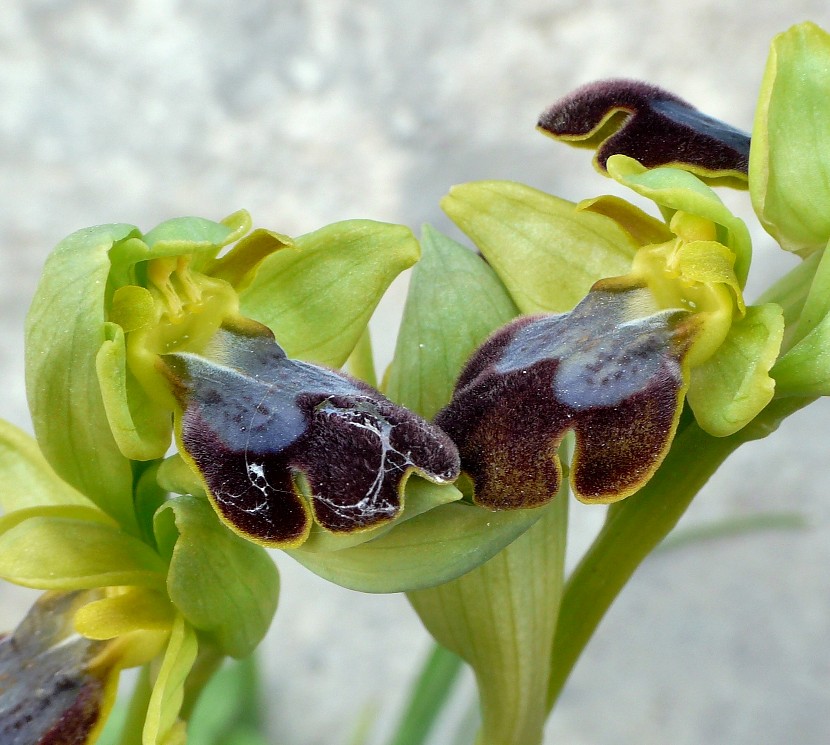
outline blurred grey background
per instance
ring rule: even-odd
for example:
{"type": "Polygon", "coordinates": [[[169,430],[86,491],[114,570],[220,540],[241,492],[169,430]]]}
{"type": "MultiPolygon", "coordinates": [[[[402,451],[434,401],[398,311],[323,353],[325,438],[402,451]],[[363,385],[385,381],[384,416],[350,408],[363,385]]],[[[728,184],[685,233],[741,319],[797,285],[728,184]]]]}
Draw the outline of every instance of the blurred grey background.
{"type": "MultiPolygon", "coordinates": [[[[452,229],[437,203],[452,183],[482,178],[516,179],[574,200],[618,190],[592,170],[587,151],[573,151],[534,132],[536,117],[551,101],[583,82],[612,75],[645,79],[667,87],[711,114],[748,130],[770,38],[805,18],[830,27],[830,8],[824,0],[732,0],[612,2],[608,0],[437,0],[278,2],[6,0],[0,7],[0,326],[0,374],[5,381],[0,416],[28,428],[23,388],[22,322],[46,253],[65,235],[86,225],[126,221],[147,229],[169,217],[191,213],[216,219],[245,206],[257,224],[296,235],[342,218],[361,217],[452,229]]],[[[683,524],[704,525],[721,518],[772,511],[797,511],[809,519],[809,530],[757,533],[659,553],[646,562],[609,614],[576,671],[549,725],[546,742],[574,745],[816,744],[830,742],[830,516],[826,495],[828,405],[822,402],[794,417],[770,439],[741,449],[700,495],[683,524]]],[[[343,744],[362,712],[377,714],[376,743],[384,742],[428,641],[403,596],[369,597],[328,585],[279,555],[284,584],[280,609],[266,645],[267,711],[274,744],[283,745],[343,744]]],[[[405,289],[405,278],[395,284],[375,318],[380,363],[387,363],[405,289]]],[[[760,288],[793,261],[755,229],[756,258],[750,288],[760,288]]],[[[585,546],[602,518],[601,508],[574,507],[572,558],[585,546]]],[[[0,585],[0,628],[15,624],[32,594],[0,585]]],[[[729,205],[749,218],[747,195],[729,194],[729,205]]],[[[447,742],[455,724],[450,716],[436,742],[447,742]]],[[[459,698],[459,710],[471,694],[469,680],[459,698]]]]}

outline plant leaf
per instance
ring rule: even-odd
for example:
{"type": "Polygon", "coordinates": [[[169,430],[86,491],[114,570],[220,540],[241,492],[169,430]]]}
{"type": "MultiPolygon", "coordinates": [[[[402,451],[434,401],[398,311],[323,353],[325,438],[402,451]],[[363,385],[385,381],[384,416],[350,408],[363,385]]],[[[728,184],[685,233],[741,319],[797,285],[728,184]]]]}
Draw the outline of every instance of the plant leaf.
{"type": "Polygon", "coordinates": [[[385,390],[391,399],[430,420],[450,400],[454,383],[464,364],[483,340],[493,331],[518,315],[518,310],[495,273],[481,257],[427,225],[422,236],[422,258],[413,270],[393,360],[387,375],[385,390]]]}

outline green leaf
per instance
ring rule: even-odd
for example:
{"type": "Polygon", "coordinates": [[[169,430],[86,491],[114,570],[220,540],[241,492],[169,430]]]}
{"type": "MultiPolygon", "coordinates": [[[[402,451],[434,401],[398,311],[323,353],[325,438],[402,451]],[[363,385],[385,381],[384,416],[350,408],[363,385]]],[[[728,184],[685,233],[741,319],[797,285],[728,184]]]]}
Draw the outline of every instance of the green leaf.
{"type": "Polygon", "coordinates": [[[346,588],[373,593],[401,592],[429,587],[450,581],[484,563],[523,533],[544,514],[544,508],[493,512],[461,502],[455,502],[431,510],[399,525],[378,539],[350,548],[328,553],[307,552],[300,549],[286,550],[287,554],[314,573],[346,588]]]}
{"type": "Polygon", "coordinates": [[[260,680],[255,662],[251,657],[227,665],[214,675],[202,692],[188,723],[188,734],[190,741],[199,745],[229,745],[238,741],[245,742],[244,737],[252,738],[249,742],[267,745],[267,741],[257,733],[262,724],[260,680]]]}
{"type": "Polygon", "coordinates": [[[336,223],[296,239],[295,245],[298,250],[280,251],[264,260],[252,283],[240,295],[241,313],[269,326],[289,356],[339,368],[355,348],[378,302],[394,278],[417,261],[420,253],[418,244],[410,230],[402,226],[363,220],[336,223]]]}
{"type": "Polygon", "coordinates": [[[430,420],[450,400],[454,384],[463,366],[474,351],[489,334],[518,315],[518,310],[495,273],[481,257],[426,225],[422,239],[422,259],[413,270],[394,357],[388,372],[384,391],[394,400],[430,420]]]}
{"type": "Polygon", "coordinates": [[[432,729],[438,716],[446,707],[452,689],[462,668],[462,660],[454,653],[435,643],[410,694],[408,703],[390,745],[423,745],[432,729]]]}
{"type": "Polygon", "coordinates": [[[698,422],[705,431],[716,436],[726,436],[738,431],[756,416],[772,399],[776,385],[769,373],[778,355],[784,331],[784,321],[781,309],[777,304],[769,303],[761,306],[750,306],[743,318],[734,321],[724,343],[703,363],[693,368],[687,398],[698,422]]]}
{"type": "Polygon", "coordinates": [[[830,88],[830,35],[812,23],[806,22],[793,27],[773,39],[762,84],[754,125],[750,155],[749,186],[755,211],[764,227],[785,249],[805,256],[824,247],[830,238],[830,215],[826,207],[830,197],[830,108],[827,92],[830,88]]]}
{"type": "Polygon", "coordinates": [[[196,634],[181,616],[177,615],[150,699],[143,731],[142,745],[178,745],[185,742],[184,725],[178,718],[184,696],[184,682],[196,659],[198,648],[196,634]]]}
{"type": "Polygon", "coordinates": [[[636,161],[623,155],[614,155],[608,161],[608,172],[615,180],[639,194],[655,202],[669,220],[677,210],[704,218],[721,227],[721,234],[716,238],[735,254],[734,270],[741,288],[745,285],[751,261],[751,238],[744,222],[733,215],[712,189],[692,173],[674,168],[663,168],[647,169],[636,161]]]}
{"type": "Polygon", "coordinates": [[[167,584],[170,599],[192,626],[211,635],[224,653],[240,658],[251,653],[266,633],[277,607],[279,580],[275,565],[264,549],[237,536],[222,525],[206,499],[190,496],[177,496],[165,503],[156,515],[157,537],[160,547],[169,546],[174,531],[178,534],[173,545],[167,584]]]}
{"type": "Polygon", "coordinates": [[[138,235],[137,229],[129,225],[108,225],[76,232],[61,242],[49,257],[26,320],[26,378],[28,399],[37,440],[45,457],[60,477],[94,501],[127,528],[134,527],[135,520],[132,510],[132,473],[129,461],[120,451],[111,433],[96,373],[96,356],[105,339],[105,295],[110,267],[108,252],[115,243],[138,235]]]}
{"type": "Polygon", "coordinates": [[[543,726],[547,717],[547,691],[550,671],[549,660],[562,590],[567,523],[567,488],[563,488],[538,522],[514,542],[487,562],[452,582],[428,589],[409,593],[409,598],[422,621],[438,642],[466,660],[476,673],[482,712],[482,728],[477,741],[481,745],[535,745],[541,742],[543,726]]]}
{"type": "Polygon", "coordinates": [[[19,510],[0,519],[0,577],[16,584],[34,588],[71,590],[122,585],[163,587],[166,565],[156,553],[145,544],[120,530],[98,511],[90,508],[71,506],[54,506],[19,510]]]}
{"type": "Polygon", "coordinates": [[[78,505],[92,507],[92,503],[56,475],[38,447],[36,441],[27,434],[8,422],[0,420],[0,506],[6,513],[29,507],[56,505],[78,505]]]}
{"type": "Polygon", "coordinates": [[[604,215],[577,209],[575,205],[522,184],[498,181],[481,181],[454,186],[442,201],[443,210],[476,244],[505,286],[522,313],[561,312],[572,309],[598,279],[628,273],[637,245],[628,232],[604,215]]]}

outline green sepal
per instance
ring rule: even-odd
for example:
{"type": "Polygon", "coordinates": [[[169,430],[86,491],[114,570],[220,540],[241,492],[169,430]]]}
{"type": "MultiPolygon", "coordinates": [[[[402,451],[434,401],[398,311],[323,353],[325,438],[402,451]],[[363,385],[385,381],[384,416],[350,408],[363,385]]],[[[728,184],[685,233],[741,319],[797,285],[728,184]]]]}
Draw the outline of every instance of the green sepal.
{"type": "Polygon", "coordinates": [[[507,181],[480,181],[454,186],[441,202],[443,210],[474,242],[501,280],[522,313],[563,312],[572,309],[598,279],[627,273],[638,245],[627,231],[605,216],[586,210],[578,210],[574,204],[521,184],[507,181]]]}
{"type": "Polygon", "coordinates": [[[112,515],[124,526],[134,526],[132,507],[132,473],[129,460],[122,454],[111,432],[95,370],[95,359],[105,339],[105,297],[110,267],[108,252],[115,243],[139,235],[135,227],[128,225],[108,225],[79,231],[62,240],[48,259],[26,320],[26,374],[27,394],[35,433],[42,452],[57,474],[112,515]]]}
{"type": "Polygon", "coordinates": [[[772,400],[776,385],[769,373],[778,355],[784,333],[784,321],[781,309],[777,304],[769,303],[764,305],[747,307],[745,316],[734,321],[726,338],[711,357],[692,369],[687,399],[701,428],[709,434],[720,437],[735,433],[746,425],[772,400]]]}
{"type": "Polygon", "coordinates": [[[159,466],[157,474],[157,479],[160,487],[169,492],[176,494],[199,496],[205,496],[206,494],[203,481],[196,471],[190,466],[180,454],[176,453],[165,459],[159,466]]]}
{"type": "Polygon", "coordinates": [[[168,409],[158,404],[137,381],[128,367],[126,345],[124,330],[117,324],[108,322],[104,325],[106,337],[96,357],[96,370],[104,406],[113,436],[123,454],[133,460],[144,461],[163,457],[170,445],[172,433],[172,417],[168,409]]]}
{"type": "Polygon", "coordinates": [[[196,659],[198,651],[198,641],[194,631],[181,615],[177,615],[171,632],[169,641],[157,675],[149,702],[141,741],[142,745],[182,745],[186,741],[185,724],[178,718],[183,702],[185,681],[196,659]]]}
{"type": "Polygon", "coordinates": [[[752,136],[749,167],[749,188],[756,214],[764,227],[784,249],[805,256],[824,247],[830,237],[830,214],[826,208],[830,197],[830,108],[827,103],[830,86],[830,35],[814,24],[806,21],[775,37],[772,43],[761,87],[752,136]]]}
{"type": "Polygon", "coordinates": [[[353,377],[366,383],[375,388],[378,388],[378,381],[374,361],[373,348],[369,326],[367,326],[361,336],[352,352],[344,365],[344,371],[353,377]]]}
{"type": "Polygon", "coordinates": [[[52,468],[43,456],[36,442],[32,437],[8,422],[0,419],[0,508],[7,513],[30,507],[57,505],[78,505],[92,508],[93,503],[56,475],[52,468]]]}
{"type": "Polygon", "coordinates": [[[342,551],[322,553],[292,549],[285,552],[306,568],[325,579],[347,588],[370,593],[393,593],[425,588],[450,581],[482,564],[503,549],[543,516],[545,508],[492,512],[461,502],[454,502],[431,510],[401,524],[379,538],[342,551]]]}
{"type": "Polygon", "coordinates": [[[797,343],[803,339],[824,320],[830,310],[830,251],[825,250],[815,253],[819,257],[818,264],[814,271],[806,298],[799,314],[797,323],[789,343],[797,343]]]}
{"type": "Polygon", "coordinates": [[[206,499],[192,496],[174,496],[162,506],[156,516],[156,536],[162,554],[170,555],[170,566],[167,578],[167,590],[173,603],[192,626],[210,635],[223,653],[236,657],[244,657],[252,652],[265,635],[276,610],[279,591],[279,577],[275,566],[265,549],[235,535],[222,524],[206,499]]]}
{"type": "Polygon", "coordinates": [[[687,171],[671,168],[647,169],[636,161],[623,155],[615,155],[608,159],[608,172],[615,180],[656,203],[661,209],[668,222],[677,210],[704,218],[719,226],[717,240],[728,247],[735,255],[734,270],[741,288],[745,285],[751,261],[751,239],[745,224],[731,213],[713,190],[697,177],[687,171]]]}
{"type": "Polygon", "coordinates": [[[0,519],[0,577],[16,584],[37,589],[75,590],[120,585],[133,585],[158,588],[164,586],[165,563],[150,547],[122,531],[97,509],[77,506],[51,506],[19,510],[0,519]]]}
{"type": "Polygon", "coordinates": [[[422,259],[413,269],[394,357],[386,376],[385,393],[394,401],[429,419],[450,401],[455,381],[462,367],[478,346],[493,330],[509,322],[518,314],[518,310],[496,274],[481,257],[429,226],[424,226],[422,240],[422,259]]]}
{"type": "Polygon", "coordinates": [[[476,742],[480,745],[500,745],[507,743],[534,745],[541,742],[543,728],[547,715],[547,695],[550,673],[549,660],[562,590],[567,526],[568,489],[564,486],[551,505],[543,508],[543,517],[516,540],[481,566],[451,582],[432,588],[409,593],[408,597],[427,629],[439,643],[467,661],[476,673],[482,714],[482,728],[476,742]]]}
{"type": "Polygon", "coordinates": [[[378,302],[393,279],[416,262],[420,255],[419,245],[409,229],[403,226],[363,220],[352,220],[333,224],[294,240],[296,250],[276,252],[264,260],[251,284],[240,295],[241,313],[268,326],[289,356],[337,368],[345,362],[357,344],[378,302]]]}
{"type": "Polygon", "coordinates": [[[817,396],[830,395],[830,314],[828,314],[802,339],[784,354],[770,371],[775,380],[778,394],[782,396],[817,396]]]}

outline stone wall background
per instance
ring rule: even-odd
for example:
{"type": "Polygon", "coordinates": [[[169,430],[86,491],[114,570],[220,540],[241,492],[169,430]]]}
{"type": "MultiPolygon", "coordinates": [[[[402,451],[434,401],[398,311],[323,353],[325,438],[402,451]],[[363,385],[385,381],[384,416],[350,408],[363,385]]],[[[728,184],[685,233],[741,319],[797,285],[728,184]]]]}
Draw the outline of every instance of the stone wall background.
{"type": "MultiPolygon", "coordinates": [[[[590,169],[588,153],[559,146],[534,132],[535,117],[549,102],[583,82],[609,76],[644,78],[671,89],[707,112],[748,130],[770,37],[804,18],[830,27],[830,8],[820,0],[715,1],[499,0],[363,2],[342,0],[227,3],[210,0],[8,0],[0,6],[0,370],[4,384],[0,415],[28,427],[23,389],[22,321],[43,261],[54,243],[81,226],[124,221],[147,228],[169,217],[192,213],[216,219],[245,206],[258,224],[296,235],[338,219],[364,217],[452,230],[437,203],[451,184],[479,178],[514,178],[574,200],[616,190],[590,169]]],[[[772,439],[743,448],[704,490],[684,521],[688,525],[767,510],[798,510],[810,520],[809,530],[745,536],[658,554],[645,564],[610,613],[578,667],[548,728],[548,743],[605,745],[822,743],[830,741],[830,613],[830,516],[827,495],[827,405],[822,403],[790,419],[772,439]]],[[[326,584],[278,555],[284,583],[281,607],[266,645],[267,709],[274,744],[299,745],[347,742],[347,733],[367,704],[378,711],[377,743],[388,732],[427,640],[403,598],[361,596],[326,584]]],[[[379,359],[388,361],[406,280],[395,284],[376,318],[379,359]]],[[[753,288],[793,263],[757,231],[753,288]]],[[[0,627],[11,626],[22,613],[30,593],[0,586],[0,627]]],[[[602,517],[597,508],[574,508],[575,548],[585,544],[602,517]]],[[[728,204],[748,217],[747,198],[735,193],[728,204]]]]}

